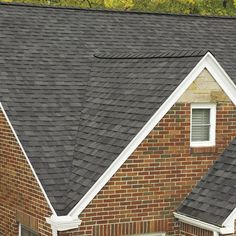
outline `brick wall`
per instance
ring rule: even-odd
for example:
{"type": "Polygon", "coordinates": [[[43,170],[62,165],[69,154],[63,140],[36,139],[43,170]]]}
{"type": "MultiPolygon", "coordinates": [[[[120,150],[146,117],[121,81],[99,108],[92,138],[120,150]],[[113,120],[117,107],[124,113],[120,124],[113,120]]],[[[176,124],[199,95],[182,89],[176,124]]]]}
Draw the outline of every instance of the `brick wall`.
{"type": "Polygon", "coordinates": [[[199,227],[192,226],[184,223],[180,223],[179,226],[179,235],[182,236],[213,236],[213,232],[211,231],[206,230],[198,228],[199,227]]]}
{"type": "Polygon", "coordinates": [[[2,112],[0,112],[0,236],[14,236],[18,235],[18,228],[19,222],[39,232],[39,236],[51,236],[51,230],[45,221],[45,217],[52,214],[36,180],[14,136],[2,112]]]}
{"type": "MultiPolygon", "coordinates": [[[[190,128],[190,104],[186,103],[177,103],[164,117],[154,129],[139,146],[119,170],[104,187],[83,212],[80,216],[82,223],[79,230],[74,230],[62,233],[59,236],[77,236],[81,235],[92,236],[117,236],[156,232],[165,232],[169,235],[179,234],[178,228],[173,219],[173,212],[184,198],[212,164],[217,157],[228,144],[236,135],[236,111],[235,106],[230,102],[224,101],[217,104],[217,116],[216,147],[212,148],[190,148],[190,142],[189,138],[190,128]]],[[[185,235],[202,235],[200,234],[194,234],[193,228],[188,233],[187,228],[181,233],[185,235]]]]}

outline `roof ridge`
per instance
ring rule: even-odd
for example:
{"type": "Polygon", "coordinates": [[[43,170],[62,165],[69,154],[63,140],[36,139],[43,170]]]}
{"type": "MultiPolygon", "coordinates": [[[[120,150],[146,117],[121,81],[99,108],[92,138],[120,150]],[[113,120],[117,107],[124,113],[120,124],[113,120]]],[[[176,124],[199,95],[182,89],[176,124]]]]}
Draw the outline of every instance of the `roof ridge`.
{"type": "Polygon", "coordinates": [[[236,16],[220,16],[212,15],[214,16],[206,15],[189,14],[177,13],[155,12],[151,12],[139,11],[135,10],[127,11],[111,9],[107,9],[83,8],[78,7],[60,6],[43,5],[35,4],[30,4],[11,2],[0,2],[0,8],[1,6],[1,5],[17,7],[41,8],[50,9],[67,10],[82,11],[101,12],[110,13],[129,14],[151,15],[161,15],[165,16],[182,17],[194,17],[205,18],[224,19],[236,19],[236,16]]]}
{"type": "Polygon", "coordinates": [[[96,58],[103,59],[145,59],[164,58],[180,58],[193,57],[197,57],[204,56],[210,50],[202,49],[200,50],[174,50],[164,51],[156,53],[149,53],[151,52],[143,53],[130,53],[126,52],[122,53],[114,53],[116,52],[108,53],[98,53],[94,54],[95,59],[96,58]]]}

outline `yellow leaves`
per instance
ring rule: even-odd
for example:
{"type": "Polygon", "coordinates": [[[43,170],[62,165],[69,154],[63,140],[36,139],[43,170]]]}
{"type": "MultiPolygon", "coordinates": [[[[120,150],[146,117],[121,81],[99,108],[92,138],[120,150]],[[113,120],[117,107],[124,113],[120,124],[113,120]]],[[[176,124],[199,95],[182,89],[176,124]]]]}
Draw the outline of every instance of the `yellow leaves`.
{"type": "Polygon", "coordinates": [[[197,1],[195,0],[177,0],[181,3],[184,4],[188,4],[195,5],[197,1]]]}
{"type": "Polygon", "coordinates": [[[134,5],[134,4],[133,0],[104,0],[104,4],[106,8],[119,9],[131,9],[134,5]]]}
{"type": "Polygon", "coordinates": [[[15,2],[32,3],[45,5],[58,6],[70,6],[86,8],[99,8],[97,9],[106,8],[124,10],[129,10],[157,12],[179,13],[186,14],[214,15],[236,15],[236,0],[181,0],[0,0],[6,2],[15,2]]]}

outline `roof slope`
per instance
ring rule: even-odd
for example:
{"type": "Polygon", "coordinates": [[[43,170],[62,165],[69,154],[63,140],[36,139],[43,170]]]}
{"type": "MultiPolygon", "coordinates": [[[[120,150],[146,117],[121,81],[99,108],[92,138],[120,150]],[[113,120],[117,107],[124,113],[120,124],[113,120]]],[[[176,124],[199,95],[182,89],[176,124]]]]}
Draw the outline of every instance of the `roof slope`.
{"type": "Polygon", "coordinates": [[[180,213],[202,221],[210,223],[221,227],[223,223],[230,214],[235,208],[236,192],[235,184],[236,178],[236,139],[234,139],[226,150],[222,154],[205,176],[196,186],[183,202],[177,210],[180,213]]]}
{"type": "Polygon", "coordinates": [[[213,51],[219,62],[236,82],[236,33],[235,29],[236,19],[224,18],[195,17],[167,15],[128,13],[35,7],[0,4],[0,99],[19,138],[54,208],[59,215],[66,214],[81,196],[77,191],[86,192],[86,185],[90,186],[102,172],[100,167],[95,169],[96,160],[89,166],[92,151],[94,151],[93,157],[105,152],[103,168],[106,169],[109,164],[135,134],[145,123],[154,111],[173,90],[177,83],[171,75],[174,70],[180,75],[184,76],[195,63],[194,59],[188,60],[184,68],[184,58],[173,59],[165,58],[144,58],[126,58],[115,59],[110,62],[104,58],[94,58],[94,53],[105,52],[109,54],[114,52],[119,54],[125,52],[146,54],[148,52],[156,54],[163,51],[188,49],[197,50],[206,48],[213,51]],[[162,79],[166,70],[172,84],[163,84],[165,93],[158,95],[158,103],[150,84],[146,85],[147,89],[140,91],[147,78],[148,83],[153,83],[158,90],[158,81],[153,78],[160,78],[161,83],[167,81],[162,79]],[[96,131],[97,135],[101,134],[108,138],[117,134],[117,138],[113,140],[103,138],[99,141],[100,149],[92,142],[94,146],[86,147],[87,140],[91,139],[91,134],[96,131]],[[113,86],[118,86],[117,102],[114,96],[109,105],[102,97],[107,91],[116,93],[117,89],[113,86]],[[141,102],[132,102],[139,98],[138,90],[149,113],[143,114],[141,102]],[[135,88],[127,93],[127,88],[114,79],[117,77],[128,86],[135,88]],[[109,145],[116,145],[112,151],[111,159],[106,159],[109,149],[109,145]],[[91,178],[85,182],[81,171],[85,169],[85,176],[91,173],[91,178]],[[114,119],[111,109],[115,108],[117,104],[121,105],[113,114],[121,114],[114,119]],[[129,131],[130,122],[135,115],[137,120],[129,131]],[[94,123],[90,120],[93,115],[99,116],[94,123]],[[140,67],[144,68],[142,73],[135,62],[140,61],[140,67]],[[112,78],[112,82],[104,82],[108,75],[112,78]],[[124,123],[118,125],[111,122],[120,122],[125,116],[124,123]],[[150,68],[150,74],[146,74],[145,65],[150,68]],[[113,66],[121,68],[121,74],[117,76],[118,71],[113,66]],[[140,83],[134,86],[135,75],[140,83]],[[146,100],[145,93],[150,93],[150,100],[146,100]],[[98,130],[99,118],[103,128],[98,130]],[[77,184],[69,186],[70,179],[77,184]],[[124,100],[119,96],[125,93],[124,100]],[[96,90],[98,98],[94,98],[96,90]],[[110,144],[103,145],[107,140],[110,144]],[[121,78],[123,74],[127,80],[121,78]],[[110,73],[111,68],[115,74],[110,73]],[[100,108],[104,110],[99,113],[100,108]],[[182,69],[178,70],[179,65],[182,69]]]}
{"type": "Polygon", "coordinates": [[[91,78],[89,83],[79,126],[77,147],[72,166],[73,166],[66,210],[70,210],[83,196],[92,186],[136,135],[174,90],[190,72],[200,60],[205,53],[196,51],[198,52],[178,52],[162,54],[130,55],[123,54],[119,55],[103,55],[97,56],[91,70],[91,78]]]}

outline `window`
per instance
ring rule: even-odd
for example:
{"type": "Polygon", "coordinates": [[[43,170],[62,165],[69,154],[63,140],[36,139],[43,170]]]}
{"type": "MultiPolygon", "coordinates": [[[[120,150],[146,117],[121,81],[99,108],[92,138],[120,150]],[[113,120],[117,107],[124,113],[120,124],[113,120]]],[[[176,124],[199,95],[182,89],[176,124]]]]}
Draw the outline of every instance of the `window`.
{"type": "Polygon", "coordinates": [[[37,236],[37,233],[34,231],[30,229],[29,229],[26,227],[20,224],[19,227],[19,236],[37,236]]]}
{"type": "Polygon", "coordinates": [[[191,140],[190,145],[193,147],[202,146],[200,147],[209,146],[214,146],[215,144],[215,133],[216,113],[216,105],[214,104],[192,104],[191,109],[191,140]]]}

